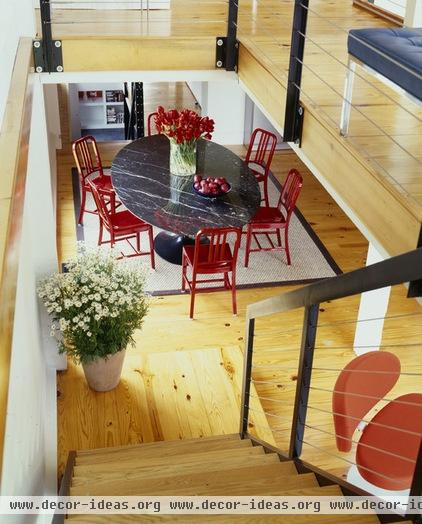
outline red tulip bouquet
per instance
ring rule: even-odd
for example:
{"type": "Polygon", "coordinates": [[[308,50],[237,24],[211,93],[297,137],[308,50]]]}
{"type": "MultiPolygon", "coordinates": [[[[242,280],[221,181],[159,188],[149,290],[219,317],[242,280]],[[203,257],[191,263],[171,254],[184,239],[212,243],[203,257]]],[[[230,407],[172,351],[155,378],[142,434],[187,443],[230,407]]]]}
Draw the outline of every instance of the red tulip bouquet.
{"type": "Polygon", "coordinates": [[[193,175],[196,171],[196,143],[199,138],[211,139],[211,134],[214,130],[214,121],[208,117],[201,117],[194,111],[186,109],[181,111],[174,109],[167,111],[160,105],[157,109],[157,114],[155,118],[155,122],[158,133],[166,135],[170,141],[170,172],[177,175],[193,175]]]}

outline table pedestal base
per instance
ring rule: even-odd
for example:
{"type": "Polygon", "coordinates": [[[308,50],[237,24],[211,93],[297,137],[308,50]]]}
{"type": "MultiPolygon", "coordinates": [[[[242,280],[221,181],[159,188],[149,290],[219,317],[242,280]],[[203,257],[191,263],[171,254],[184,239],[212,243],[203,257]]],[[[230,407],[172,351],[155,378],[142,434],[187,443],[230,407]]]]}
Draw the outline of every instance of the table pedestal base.
{"type": "Polygon", "coordinates": [[[154,245],[155,252],[163,259],[173,264],[182,265],[182,250],[185,245],[194,245],[195,239],[188,236],[164,232],[160,232],[155,238],[154,245]]]}

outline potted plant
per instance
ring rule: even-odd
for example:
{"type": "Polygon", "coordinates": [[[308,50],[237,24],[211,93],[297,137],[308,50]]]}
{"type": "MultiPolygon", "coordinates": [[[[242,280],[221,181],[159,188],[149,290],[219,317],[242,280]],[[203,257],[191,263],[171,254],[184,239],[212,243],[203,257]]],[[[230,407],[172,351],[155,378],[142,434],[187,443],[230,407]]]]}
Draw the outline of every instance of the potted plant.
{"type": "Polygon", "coordinates": [[[181,111],[174,109],[167,111],[161,106],[158,106],[155,118],[156,127],[158,132],[167,136],[170,141],[170,154],[169,165],[170,173],[181,176],[187,176],[195,174],[196,170],[196,146],[199,138],[211,139],[211,134],[214,130],[214,121],[208,117],[201,117],[194,111],[186,109],[181,111]]]}
{"type": "Polygon", "coordinates": [[[80,242],[76,258],[66,265],[66,272],[54,274],[42,281],[38,287],[38,293],[52,319],[51,334],[57,338],[60,352],[68,354],[76,362],[82,364],[89,387],[97,391],[107,391],[116,387],[119,383],[126,347],[134,343],[133,336],[136,329],[140,329],[148,309],[148,300],[144,292],[145,273],[141,265],[133,261],[119,260],[113,250],[101,248],[88,248],[80,242]]]}

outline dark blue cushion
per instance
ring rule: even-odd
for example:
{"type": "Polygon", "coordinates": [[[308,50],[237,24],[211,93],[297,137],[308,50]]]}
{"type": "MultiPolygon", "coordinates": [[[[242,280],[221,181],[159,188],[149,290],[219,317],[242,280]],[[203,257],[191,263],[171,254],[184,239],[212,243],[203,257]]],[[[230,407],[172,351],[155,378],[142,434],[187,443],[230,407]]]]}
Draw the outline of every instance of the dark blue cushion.
{"type": "Polygon", "coordinates": [[[364,29],[349,30],[348,49],[349,53],[399,86],[420,100],[422,100],[422,28],[370,28],[364,29]]]}

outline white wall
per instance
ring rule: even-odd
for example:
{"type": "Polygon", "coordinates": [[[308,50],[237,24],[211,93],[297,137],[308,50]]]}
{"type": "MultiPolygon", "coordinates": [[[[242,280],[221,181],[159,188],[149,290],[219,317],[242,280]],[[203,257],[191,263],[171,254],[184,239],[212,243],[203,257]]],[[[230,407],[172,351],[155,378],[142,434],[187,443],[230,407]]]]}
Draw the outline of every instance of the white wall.
{"type": "Polygon", "coordinates": [[[243,143],[245,108],[245,94],[239,85],[237,79],[229,80],[225,79],[220,81],[187,81],[188,85],[201,107],[201,115],[208,116],[215,121],[215,129],[213,135],[213,140],[221,144],[234,145],[243,143]]]}
{"type": "Polygon", "coordinates": [[[289,148],[288,144],[284,143],[282,136],[272,124],[269,120],[249,96],[246,95],[245,106],[245,115],[244,138],[244,144],[248,146],[254,129],[259,128],[265,129],[275,134],[278,140],[277,145],[277,149],[287,149],[289,148]]]}
{"type": "Polygon", "coordinates": [[[0,20],[0,124],[3,119],[4,111],[9,89],[10,82],[18,41],[20,36],[29,36],[31,37],[35,35],[35,27],[34,14],[31,0],[0,0],[1,13],[0,20]]]}
{"type": "MultiPolygon", "coordinates": [[[[49,335],[44,308],[39,303],[36,293],[36,285],[39,278],[57,269],[56,238],[56,226],[51,183],[55,178],[55,172],[51,170],[50,150],[54,145],[48,143],[49,134],[47,128],[43,86],[38,80],[38,75],[34,75],[34,89],[32,118],[22,231],[21,248],[14,323],[12,354],[6,425],[6,431],[0,495],[31,495],[56,494],[57,485],[56,369],[63,366],[63,357],[57,355],[56,345],[49,335]]],[[[28,523],[51,522],[51,517],[24,516],[11,519],[9,515],[4,522],[28,523]]]]}

